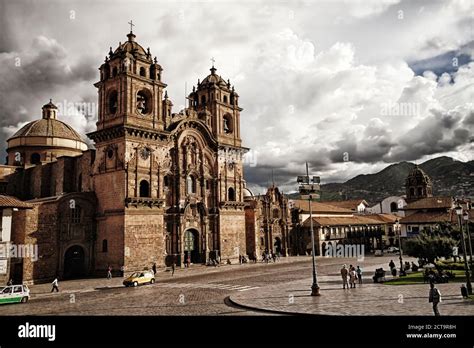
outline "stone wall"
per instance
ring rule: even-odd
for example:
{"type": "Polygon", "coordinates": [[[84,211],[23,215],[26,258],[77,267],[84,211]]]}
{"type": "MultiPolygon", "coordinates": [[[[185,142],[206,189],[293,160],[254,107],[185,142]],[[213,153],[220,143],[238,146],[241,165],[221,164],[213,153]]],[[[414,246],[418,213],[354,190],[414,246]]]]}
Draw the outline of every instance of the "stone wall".
{"type": "Polygon", "coordinates": [[[233,263],[239,263],[239,255],[246,255],[246,248],[245,223],[245,212],[243,210],[231,210],[224,209],[220,211],[219,219],[220,235],[220,242],[221,262],[226,262],[228,258],[233,263]]]}

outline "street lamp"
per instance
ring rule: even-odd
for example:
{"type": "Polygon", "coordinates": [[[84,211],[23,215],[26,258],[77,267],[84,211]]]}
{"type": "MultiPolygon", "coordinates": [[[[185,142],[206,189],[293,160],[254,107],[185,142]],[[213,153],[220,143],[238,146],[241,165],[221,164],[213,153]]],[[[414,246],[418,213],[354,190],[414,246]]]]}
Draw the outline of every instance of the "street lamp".
{"type": "Polygon", "coordinates": [[[402,253],[401,234],[401,226],[398,219],[397,218],[395,225],[395,229],[397,230],[398,236],[399,251],[400,269],[400,277],[403,273],[404,275],[404,269],[402,257],[402,253]]]}
{"type": "Polygon", "coordinates": [[[465,222],[466,226],[466,231],[468,238],[469,251],[470,259],[470,265],[472,268],[472,261],[473,263],[472,256],[472,250],[471,237],[469,229],[469,212],[467,211],[465,211],[463,215],[463,218],[465,222]]]}
{"type": "Polygon", "coordinates": [[[313,283],[311,287],[311,296],[320,296],[320,288],[317,281],[317,277],[315,255],[315,243],[313,223],[312,216],[312,205],[311,207],[312,194],[316,193],[317,190],[319,190],[319,177],[315,177],[311,178],[312,184],[310,184],[310,179],[309,174],[308,163],[306,163],[306,176],[298,176],[297,181],[300,185],[299,188],[301,196],[308,195],[308,199],[310,218],[310,228],[312,243],[312,263],[313,283]]]}
{"type": "Polygon", "coordinates": [[[466,246],[464,234],[462,226],[461,217],[462,213],[463,215],[463,210],[458,200],[455,210],[458,220],[459,227],[461,235],[463,248],[464,263],[465,269],[466,279],[468,294],[471,295],[472,293],[472,288],[470,280],[470,271],[469,266],[467,262],[466,250],[466,246]]]}

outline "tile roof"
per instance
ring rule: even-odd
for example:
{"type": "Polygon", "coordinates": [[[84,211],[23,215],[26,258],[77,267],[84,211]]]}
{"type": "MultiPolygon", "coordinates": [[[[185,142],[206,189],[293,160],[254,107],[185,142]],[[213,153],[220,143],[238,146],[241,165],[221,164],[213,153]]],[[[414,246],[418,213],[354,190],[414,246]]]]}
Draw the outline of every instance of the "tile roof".
{"type": "MultiPolygon", "coordinates": [[[[363,225],[380,225],[386,223],[376,219],[372,218],[362,215],[355,215],[350,217],[313,217],[313,222],[315,226],[347,226],[352,225],[350,226],[363,225]]],[[[308,218],[303,224],[303,226],[308,227],[310,224],[310,219],[308,218]]]]}
{"type": "MultiPolygon", "coordinates": [[[[343,213],[347,214],[349,213],[353,213],[353,211],[351,210],[339,207],[333,205],[325,204],[318,202],[312,201],[311,204],[312,212],[316,214],[319,213],[343,213]]],[[[308,201],[306,200],[293,200],[289,201],[293,204],[293,207],[301,210],[304,212],[308,212],[309,210],[308,205],[308,201]]]]}
{"type": "Polygon", "coordinates": [[[31,204],[21,201],[15,198],[10,196],[0,195],[0,208],[14,208],[29,209],[33,207],[31,204]]]}
{"type": "Polygon", "coordinates": [[[326,201],[320,202],[323,204],[330,205],[342,208],[354,210],[357,210],[358,205],[362,203],[366,206],[368,206],[368,203],[363,199],[358,199],[356,200],[334,201],[326,201]]]}
{"type": "Polygon", "coordinates": [[[400,223],[404,224],[413,223],[431,223],[448,222],[452,221],[452,217],[450,212],[417,212],[401,219],[400,223]]]}
{"type": "Polygon", "coordinates": [[[452,197],[426,197],[428,198],[423,198],[410,203],[405,206],[403,210],[409,210],[430,209],[451,208],[453,203],[452,197]]]}

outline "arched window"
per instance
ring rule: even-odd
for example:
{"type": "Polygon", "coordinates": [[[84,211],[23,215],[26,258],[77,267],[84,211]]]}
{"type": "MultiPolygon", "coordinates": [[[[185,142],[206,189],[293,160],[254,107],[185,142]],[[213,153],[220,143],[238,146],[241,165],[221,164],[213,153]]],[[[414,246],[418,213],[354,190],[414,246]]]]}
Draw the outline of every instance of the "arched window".
{"type": "Polygon", "coordinates": [[[203,95],[201,98],[201,104],[204,105],[206,104],[206,97],[203,95]]]}
{"type": "Polygon", "coordinates": [[[103,77],[104,79],[108,79],[110,76],[110,66],[107,64],[104,65],[103,73],[103,77]]]}
{"type": "Polygon", "coordinates": [[[396,202],[392,202],[390,205],[390,210],[391,212],[395,212],[398,211],[398,207],[396,202]]]}
{"type": "Polygon", "coordinates": [[[414,188],[410,188],[410,195],[413,196],[415,195],[415,189],[414,188]]]}
{"type": "Polygon", "coordinates": [[[154,80],[156,79],[156,66],[154,65],[152,65],[150,69],[150,78],[154,80]]]}
{"type": "Polygon", "coordinates": [[[118,75],[118,68],[116,67],[113,68],[112,76],[115,77],[118,75]]]}
{"type": "Polygon", "coordinates": [[[150,197],[150,186],[148,181],[146,180],[142,180],[140,183],[140,197],[150,197]]]}
{"type": "Polygon", "coordinates": [[[108,252],[108,242],[105,238],[102,242],[102,252],[108,252]]]}
{"type": "Polygon", "coordinates": [[[146,77],[146,69],[143,67],[141,67],[140,70],[140,76],[146,77]]]}
{"type": "Polygon", "coordinates": [[[168,176],[167,174],[164,178],[164,187],[169,187],[170,183],[169,181],[170,181],[168,176]]]}
{"type": "Polygon", "coordinates": [[[417,194],[418,192],[418,196],[420,196],[424,193],[423,192],[421,187],[418,187],[417,194]]]}
{"type": "Polygon", "coordinates": [[[114,90],[110,92],[108,98],[108,106],[109,112],[110,114],[114,114],[117,112],[118,106],[118,94],[116,90],[114,90]]]}
{"type": "Polygon", "coordinates": [[[227,103],[227,97],[225,94],[223,97],[223,102],[226,103],[227,103]]]}
{"type": "Polygon", "coordinates": [[[227,134],[231,134],[233,131],[232,116],[229,114],[225,114],[223,118],[223,128],[225,133],[227,134]]]}
{"type": "Polygon", "coordinates": [[[231,201],[235,201],[235,192],[234,187],[233,189],[232,187],[228,189],[228,200],[231,201]]]}
{"type": "Polygon", "coordinates": [[[187,178],[187,188],[188,194],[191,193],[196,193],[196,180],[194,176],[190,175],[187,178]]]}
{"type": "Polygon", "coordinates": [[[36,153],[33,153],[31,156],[30,160],[31,164],[32,164],[36,165],[41,163],[41,158],[40,154],[36,153]]]}

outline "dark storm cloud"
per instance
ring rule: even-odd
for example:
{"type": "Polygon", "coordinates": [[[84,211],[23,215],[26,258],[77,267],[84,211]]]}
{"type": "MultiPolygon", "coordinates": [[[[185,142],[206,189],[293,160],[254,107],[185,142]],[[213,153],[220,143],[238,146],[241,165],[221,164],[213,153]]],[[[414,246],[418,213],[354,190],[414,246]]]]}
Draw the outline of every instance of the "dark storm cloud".
{"type": "Polygon", "coordinates": [[[92,83],[98,73],[86,56],[78,65],[70,65],[67,52],[60,44],[53,39],[40,36],[34,39],[29,48],[19,52],[11,52],[0,55],[0,74],[2,78],[0,82],[0,94],[2,98],[0,105],[0,150],[3,154],[6,140],[20,124],[41,117],[41,106],[47,103],[51,97],[56,101],[66,98],[74,102],[82,102],[81,92],[78,87],[75,96],[65,95],[65,90],[86,80],[92,83]]]}

